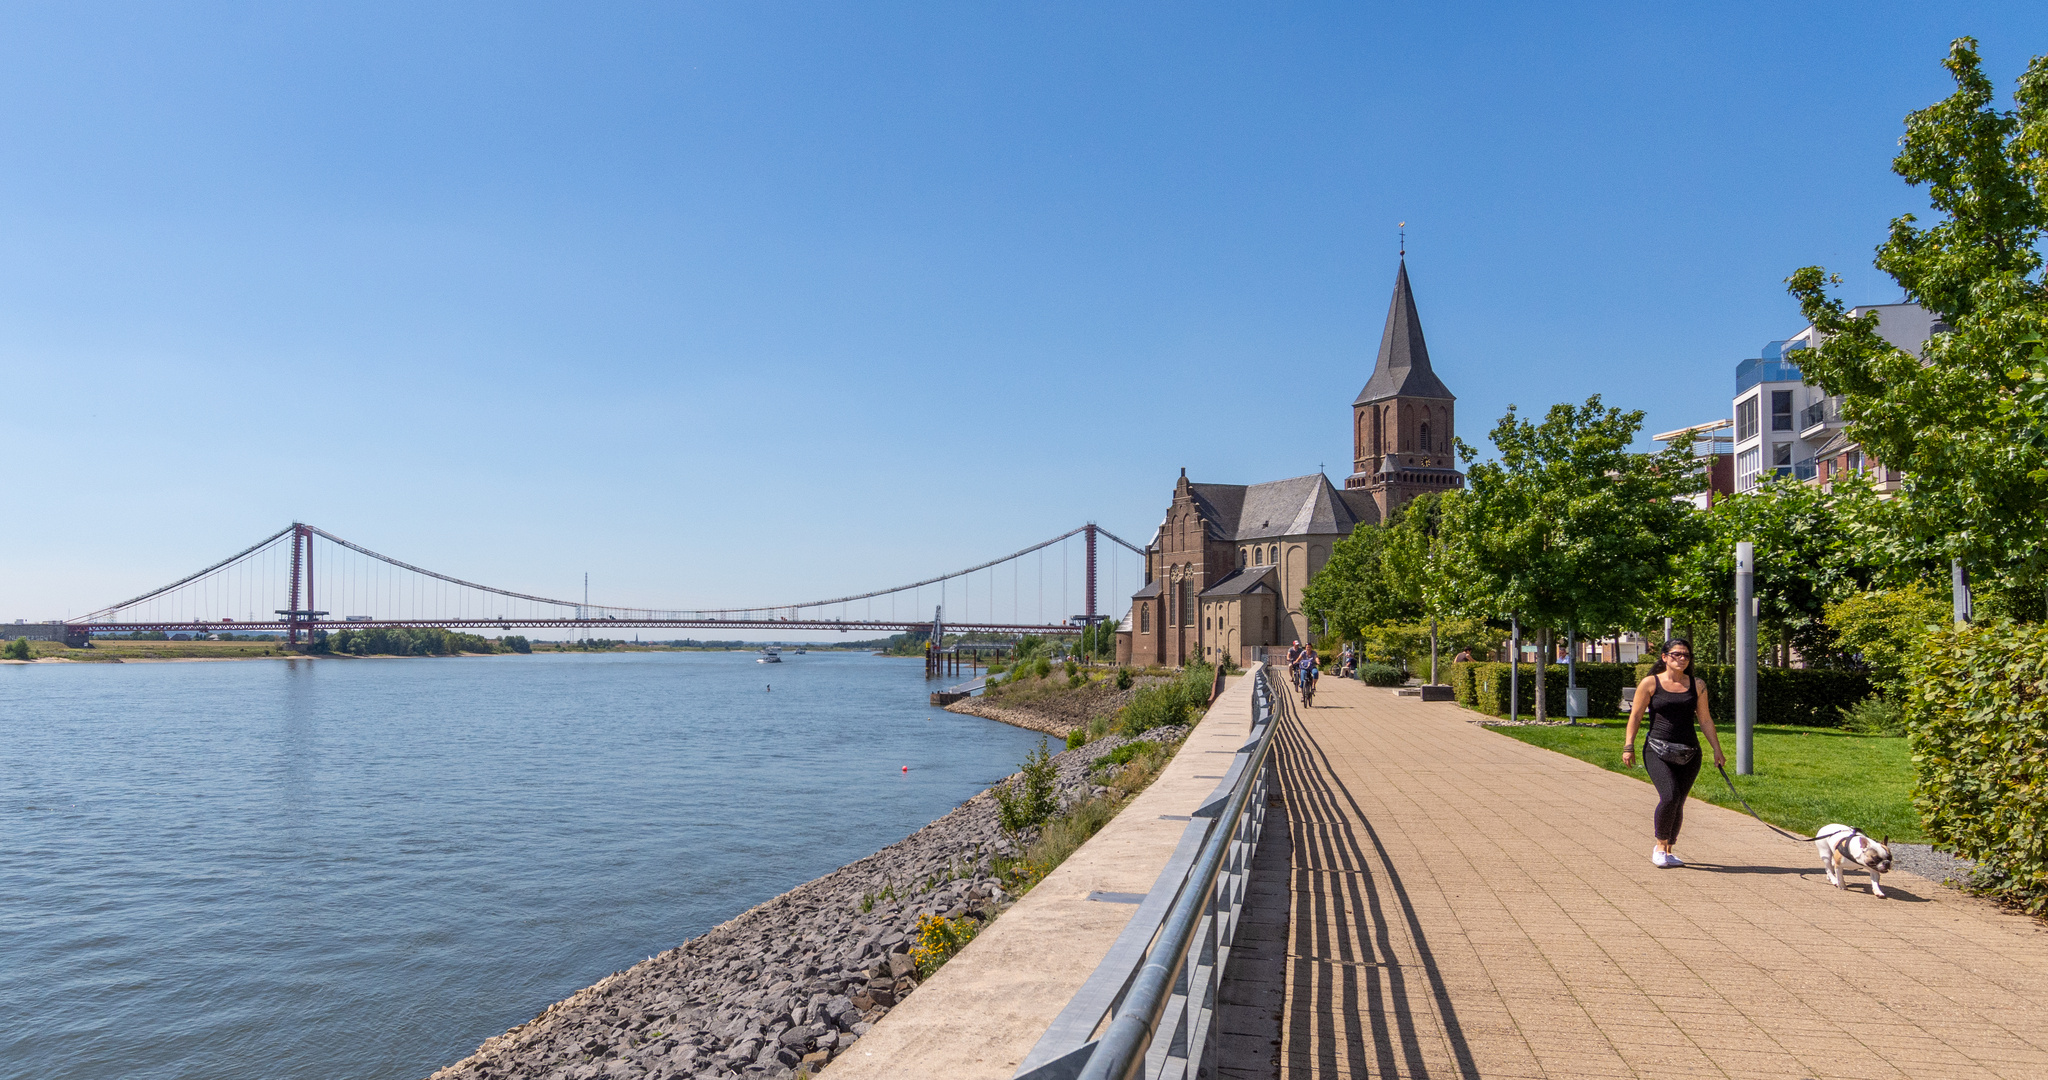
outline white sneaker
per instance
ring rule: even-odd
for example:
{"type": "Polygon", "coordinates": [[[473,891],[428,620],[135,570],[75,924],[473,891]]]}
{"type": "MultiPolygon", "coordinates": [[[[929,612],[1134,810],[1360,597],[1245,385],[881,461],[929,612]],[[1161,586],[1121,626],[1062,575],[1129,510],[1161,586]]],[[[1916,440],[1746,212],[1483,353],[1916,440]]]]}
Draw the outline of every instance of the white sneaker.
{"type": "Polygon", "coordinates": [[[1669,861],[1672,857],[1662,850],[1653,848],[1651,856],[1651,860],[1654,866],[1661,868],[1665,868],[1673,864],[1669,861]]]}
{"type": "Polygon", "coordinates": [[[1685,865],[1684,861],[1673,852],[1671,853],[1665,853],[1665,866],[1672,868],[1681,867],[1685,865]]]}

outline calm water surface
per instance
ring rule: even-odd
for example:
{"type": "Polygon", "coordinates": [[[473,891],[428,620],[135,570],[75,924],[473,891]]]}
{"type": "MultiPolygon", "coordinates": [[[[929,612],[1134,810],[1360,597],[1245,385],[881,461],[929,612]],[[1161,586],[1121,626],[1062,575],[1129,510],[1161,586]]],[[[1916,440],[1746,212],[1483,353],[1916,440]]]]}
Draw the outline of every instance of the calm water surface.
{"type": "Polygon", "coordinates": [[[920,661],[818,652],[763,666],[741,652],[444,659],[0,666],[0,1038],[0,1076],[68,1078],[283,1077],[415,1080],[595,979],[681,942],[757,902],[897,840],[1015,768],[1037,735],[927,707],[920,661]]]}

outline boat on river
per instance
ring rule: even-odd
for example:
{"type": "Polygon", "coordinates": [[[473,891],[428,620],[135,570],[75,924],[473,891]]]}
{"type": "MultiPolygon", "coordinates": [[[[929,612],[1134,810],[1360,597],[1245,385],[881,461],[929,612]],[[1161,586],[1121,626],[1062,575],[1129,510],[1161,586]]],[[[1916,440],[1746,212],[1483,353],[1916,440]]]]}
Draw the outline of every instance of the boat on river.
{"type": "Polygon", "coordinates": [[[782,662],[781,657],[777,648],[770,646],[763,649],[761,656],[757,657],[757,663],[778,663],[782,662]]]}

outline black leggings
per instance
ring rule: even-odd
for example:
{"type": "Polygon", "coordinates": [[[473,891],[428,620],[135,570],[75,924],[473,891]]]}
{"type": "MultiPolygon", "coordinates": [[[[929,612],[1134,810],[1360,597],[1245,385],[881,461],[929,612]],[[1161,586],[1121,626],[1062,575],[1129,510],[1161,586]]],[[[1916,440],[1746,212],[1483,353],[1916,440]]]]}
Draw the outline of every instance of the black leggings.
{"type": "Polygon", "coordinates": [[[1676,841],[1681,827],[1685,801],[1702,767],[1703,751],[1697,750],[1689,763],[1684,765],[1672,764],[1644,748],[1644,765],[1659,795],[1659,801],[1653,813],[1654,837],[1660,841],[1676,841]]]}

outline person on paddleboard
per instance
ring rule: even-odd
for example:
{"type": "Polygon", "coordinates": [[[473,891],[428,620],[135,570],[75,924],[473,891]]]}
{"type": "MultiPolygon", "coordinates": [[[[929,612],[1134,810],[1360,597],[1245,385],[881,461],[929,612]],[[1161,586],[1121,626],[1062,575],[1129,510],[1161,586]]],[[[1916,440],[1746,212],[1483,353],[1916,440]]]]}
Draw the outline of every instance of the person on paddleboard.
{"type": "Polygon", "coordinates": [[[1682,825],[1684,803],[1701,769],[1698,733],[1704,731],[1718,769],[1726,763],[1710,713],[1707,688],[1691,676],[1692,645],[1683,638],[1667,641],[1649,675],[1638,685],[1628,721],[1621,760],[1625,767],[1633,767],[1637,732],[1646,712],[1651,717],[1643,763],[1660,797],[1652,816],[1655,842],[1650,861],[1661,869],[1685,865],[1672,851],[1682,825]]]}

